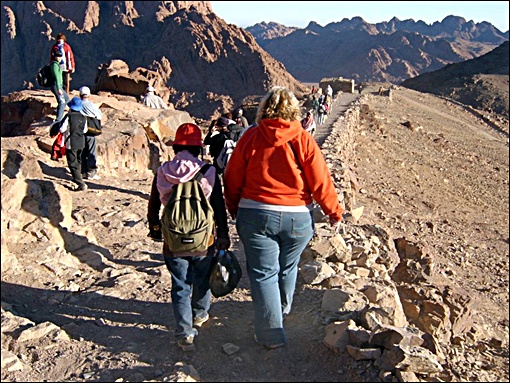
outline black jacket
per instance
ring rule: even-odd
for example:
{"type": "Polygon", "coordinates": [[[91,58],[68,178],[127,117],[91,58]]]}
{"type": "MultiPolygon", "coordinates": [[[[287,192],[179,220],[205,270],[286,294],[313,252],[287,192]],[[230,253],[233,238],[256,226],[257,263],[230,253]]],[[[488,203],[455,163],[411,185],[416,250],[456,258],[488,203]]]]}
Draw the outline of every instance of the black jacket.
{"type": "Polygon", "coordinates": [[[71,150],[75,151],[85,148],[85,136],[83,132],[86,119],[80,112],[75,111],[71,110],[68,114],[69,125],[69,138],[70,142],[71,150]]]}
{"type": "Polygon", "coordinates": [[[209,151],[215,162],[216,159],[219,155],[224,146],[225,140],[231,139],[230,132],[226,131],[221,131],[213,135],[211,130],[204,139],[204,144],[210,146],[209,151]]]}

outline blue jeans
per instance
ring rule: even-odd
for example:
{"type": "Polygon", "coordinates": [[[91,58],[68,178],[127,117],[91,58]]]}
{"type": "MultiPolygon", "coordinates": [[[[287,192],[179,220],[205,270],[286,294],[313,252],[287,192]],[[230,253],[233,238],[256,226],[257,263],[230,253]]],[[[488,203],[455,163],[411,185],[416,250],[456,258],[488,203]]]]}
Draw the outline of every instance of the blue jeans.
{"type": "Polygon", "coordinates": [[[171,274],[172,285],[171,296],[174,315],[176,323],[176,330],[175,337],[180,338],[188,336],[195,336],[199,333],[193,326],[193,318],[206,316],[210,308],[210,299],[211,295],[210,291],[209,282],[210,269],[215,248],[212,245],[207,256],[195,257],[164,257],[166,265],[171,274]]]}
{"type": "Polygon", "coordinates": [[[244,247],[248,275],[250,282],[255,318],[254,322],[257,341],[265,345],[275,345],[286,343],[286,336],[283,327],[283,316],[290,313],[296,284],[299,262],[301,254],[312,237],[314,231],[313,218],[311,212],[281,212],[264,210],[240,208],[236,218],[236,228],[244,247]]]}
{"type": "Polygon", "coordinates": [[[51,90],[54,95],[58,103],[56,111],[57,118],[56,116],[56,121],[60,121],[63,117],[65,108],[67,104],[69,101],[69,97],[65,91],[64,90],[62,95],[58,95],[58,89],[56,84],[55,84],[51,86],[51,90]]]}

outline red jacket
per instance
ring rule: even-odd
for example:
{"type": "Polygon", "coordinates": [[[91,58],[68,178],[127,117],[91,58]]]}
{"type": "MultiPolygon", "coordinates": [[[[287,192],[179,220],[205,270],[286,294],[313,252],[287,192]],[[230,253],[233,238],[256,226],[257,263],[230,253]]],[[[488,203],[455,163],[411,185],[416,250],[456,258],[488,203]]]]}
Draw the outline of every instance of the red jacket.
{"type": "Polygon", "coordinates": [[[248,199],[268,204],[288,206],[305,206],[311,204],[314,199],[321,207],[324,213],[334,219],[341,221],[343,210],[339,203],[335,187],[323,155],[314,138],[301,127],[300,121],[288,121],[281,119],[264,119],[258,126],[248,129],[239,140],[226,167],[224,177],[224,194],[228,211],[233,215],[237,215],[238,205],[241,198],[248,199]],[[288,143],[292,144],[295,154],[288,143]]]}
{"type": "MultiPolygon", "coordinates": [[[[66,69],[63,71],[68,71],[72,73],[75,72],[76,67],[75,66],[75,61],[73,52],[70,46],[70,45],[65,42],[64,43],[64,54],[66,69]]],[[[59,43],[57,43],[52,46],[50,53],[50,64],[53,60],[53,52],[59,49],[58,44],[59,43]]]]}
{"type": "Polygon", "coordinates": [[[66,146],[65,142],[64,135],[63,133],[59,132],[56,137],[54,142],[52,146],[51,159],[57,161],[66,155],[66,146]]]}

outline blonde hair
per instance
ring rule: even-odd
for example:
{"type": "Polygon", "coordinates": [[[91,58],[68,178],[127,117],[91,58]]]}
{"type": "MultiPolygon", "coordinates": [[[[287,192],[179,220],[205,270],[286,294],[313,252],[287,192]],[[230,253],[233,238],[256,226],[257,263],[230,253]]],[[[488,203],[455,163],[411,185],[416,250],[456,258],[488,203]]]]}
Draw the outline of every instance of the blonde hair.
{"type": "Polygon", "coordinates": [[[293,93],[285,87],[276,86],[271,89],[263,98],[258,107],[256,119],[256,123],[260,123],[264,119],[274,119],[279,118],[290,121],[299,120],[301,112],[299,102],[293,93]]]}

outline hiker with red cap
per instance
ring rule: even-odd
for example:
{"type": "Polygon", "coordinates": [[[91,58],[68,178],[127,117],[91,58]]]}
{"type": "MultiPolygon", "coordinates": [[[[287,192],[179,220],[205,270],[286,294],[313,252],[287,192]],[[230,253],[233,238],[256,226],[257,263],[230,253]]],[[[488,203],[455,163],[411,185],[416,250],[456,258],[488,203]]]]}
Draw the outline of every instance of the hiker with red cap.
{"type": "Polygon", "coordinates": [[[198,156],[203,156],[203,149],[202,132],[196,124],[190,123],[184,123],[177,129],[174,141],[166,142],[173,147],[174,155],[172,160],[164,162],[158,169],[153,181],[148,206],[149,237],[159,241],[163,239],[160,215],[161,206],[167,204],[176,185],[198,178],[200,185],[214,212],[214,234],[206,251],[194,253],[188,253],[184,256],[176,252],[163,240],[163,253],[166,266],[170,272],[172,281],[171,296],[176,325],[175,335],[179,346],[186,351],[194,347],[194,338],[198,333],[197,328],[209,319],[210,299],[210,292],[209,279],[211,264],[216,250],[228,250],[230,244],[225,203],[220,180],[214,167],[201,160],[198,156]]]}

